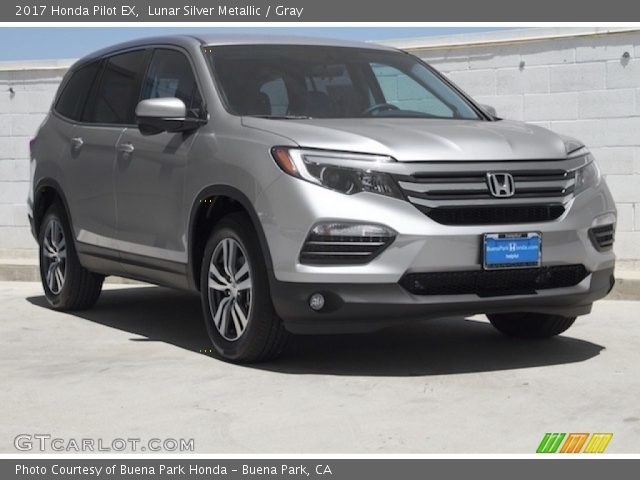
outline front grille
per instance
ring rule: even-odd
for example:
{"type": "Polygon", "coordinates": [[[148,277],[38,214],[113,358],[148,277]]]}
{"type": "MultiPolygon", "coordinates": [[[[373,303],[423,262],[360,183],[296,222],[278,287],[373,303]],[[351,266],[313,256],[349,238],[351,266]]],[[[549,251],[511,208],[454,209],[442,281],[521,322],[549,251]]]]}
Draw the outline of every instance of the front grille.
{"type": "Polygon", "coordinates": [[[412,294],[419,295],[450,295],[475,294],[481,297],[488,297],[521,294],[533,294],[540,290],[575,286],[587,277],[588,273],[583,265],[563,265],[549,267],[501,270],[476,270],[470,271],[410,273],[404,275],[400,281],[400,285],[412,294]]]}
{"type": "Polygon", "coordinates": [[[436,222],[448,225],[469,225],[543,222],[555,220],[564,213],[566,203],[570,200],[573,194],[575,182],[575,172],[561,170],[505,171],[513,176],[515,192],[511,197],[497,198],[491,194],[487,180],[487,172],[414,173],[413,175],[396,175],[395,177],[407,200],[436,222]]]}
{"type": "Polygon", "coordinates": [[[300,262],[304,264],[362,264],[370,261],[387,247],[393,240],[394,236],[371,236],[367,237],[359,236],[335,236],[319,235],[311,233],[304,244],[300,254],[300,262]]]}
{"type": "Polygon", "coordinates": [[[615,227],[612,223],[608,225],[605,225],[591,228],[589,231],[589,236],[594,247],[599,251],[603,251],[610,250],[613,246],[615,235],[615,227]]]}

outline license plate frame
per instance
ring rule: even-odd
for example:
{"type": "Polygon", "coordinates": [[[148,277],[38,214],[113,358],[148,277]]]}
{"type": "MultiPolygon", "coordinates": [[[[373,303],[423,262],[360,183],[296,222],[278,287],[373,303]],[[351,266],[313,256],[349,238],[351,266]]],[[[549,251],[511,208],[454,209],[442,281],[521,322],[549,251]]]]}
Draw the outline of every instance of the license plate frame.
{"type": "Polygon", "coordinates": [[[532,268],[539,268],[542,263],[542,236],[541,232],[516,232],[512,233],[486,233],[483,237],[483,249],[482,253],[483,263],[484,270],[498,270],[532,268]]]}

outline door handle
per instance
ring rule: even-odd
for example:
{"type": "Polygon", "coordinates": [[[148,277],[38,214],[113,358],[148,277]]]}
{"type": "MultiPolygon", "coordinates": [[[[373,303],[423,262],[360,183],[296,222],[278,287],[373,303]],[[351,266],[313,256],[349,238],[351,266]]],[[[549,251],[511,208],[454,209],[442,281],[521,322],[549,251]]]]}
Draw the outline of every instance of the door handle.
{"type": "Polygon", "coordinates": [[[80,149],[83,145],[83,139],[80,137],[75,137],[70,140],[73,149],[80,149]]]}
{"type": "Polygon", "coordinates": [[[118,148],[119,151],[126,154],[130,154],[134,152],[135,149],[133,144],[128,142],[119,145],[118,148]]]}

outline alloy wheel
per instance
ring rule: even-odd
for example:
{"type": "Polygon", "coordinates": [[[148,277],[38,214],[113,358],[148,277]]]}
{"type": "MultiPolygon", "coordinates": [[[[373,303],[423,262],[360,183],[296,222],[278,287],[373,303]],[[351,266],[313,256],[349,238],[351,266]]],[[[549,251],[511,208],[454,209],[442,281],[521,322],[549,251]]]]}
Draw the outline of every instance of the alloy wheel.
{"type": "Polygon", "coordinates": [[[48,287],[54,295],[58,295],[61,291],[64,285],[66,273],[67,254],[66,241],[63,228],[60,222],[53,217],[46,225],[43,241],[42,250],[45,279],[48,287]]]}
{"type": "Polygon", "coordinates": [[[220,335],[228,341],[236,341],[242,336],[247,327],[251,311],[252,280],[249,259],[239,242],[232,238],[224,238],[216,245],[211,258],[208,274],[208,285],[209,307],[213,322],[220,335]]]}

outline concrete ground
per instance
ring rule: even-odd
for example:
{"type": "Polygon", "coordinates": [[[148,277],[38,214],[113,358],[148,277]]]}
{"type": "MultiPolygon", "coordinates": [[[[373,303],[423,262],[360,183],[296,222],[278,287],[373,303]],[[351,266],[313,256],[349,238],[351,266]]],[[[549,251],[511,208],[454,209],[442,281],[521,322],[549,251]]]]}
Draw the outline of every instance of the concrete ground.
{"type": "Polygon", "coordinates": [[[0,452],[14,453],[13,438],[20,433],[45,433],[64,438],[194,438],[196,453],[533,453],[545,432],[614,432],[607,453],[640,453],[640,301],[602,301],[562,337],[548,341],[513,341],[498,335],[482,317],[445,319],[366,335],[296,338],[281,360],[259,366],[233,366],[201,351],[209,348],[201,317],[198,297],[155,287],[109,284],[95,309],[74,313],[58,313],[48,309],[39,284],[27,282],[0,282],[0,405],[0,452]]]}

